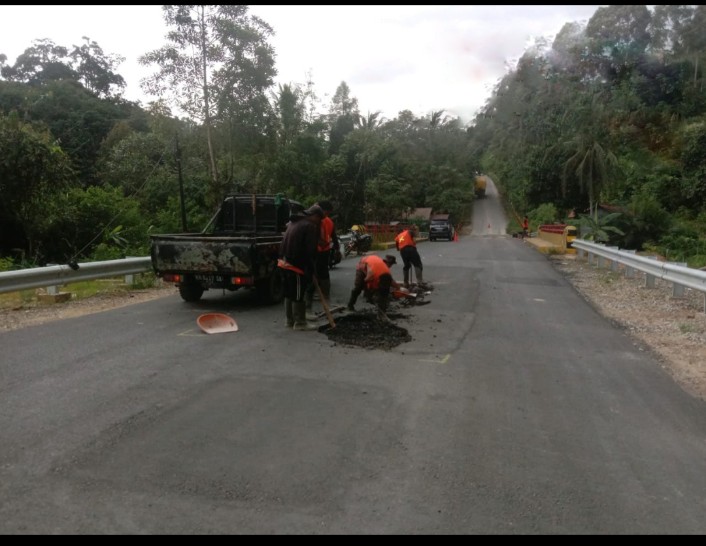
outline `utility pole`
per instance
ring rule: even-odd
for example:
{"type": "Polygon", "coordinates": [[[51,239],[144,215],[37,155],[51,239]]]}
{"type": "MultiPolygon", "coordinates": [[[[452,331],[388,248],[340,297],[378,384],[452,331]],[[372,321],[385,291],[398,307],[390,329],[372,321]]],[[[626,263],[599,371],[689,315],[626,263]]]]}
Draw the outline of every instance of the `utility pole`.
{"type": "Polygon", "coordinates": [[[176,148],[176,161],[177,165],[178,177],[180,196],[180,204],[182,225],[182,229],[185,233],[188,231],[185,207],[184,193],[181,164],[181,151],[179,145],[178,139],[178,135],[175,136],[176,148]]]}

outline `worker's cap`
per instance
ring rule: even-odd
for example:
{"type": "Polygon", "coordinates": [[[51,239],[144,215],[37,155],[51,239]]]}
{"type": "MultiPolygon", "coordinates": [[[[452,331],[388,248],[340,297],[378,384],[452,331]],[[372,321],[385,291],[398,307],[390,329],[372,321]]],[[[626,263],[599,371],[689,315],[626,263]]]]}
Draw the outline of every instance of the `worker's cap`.
{"type": "Polygon", "coordinates": [[[322,208],[318,205],[314,205],[304,211],[304,214],[308,216],[317,215],[321,217],[322,219],[324,216],[324,212],[322,208]]]}
{"type": "Polygon", "coordinates": [[[386,255],[383,259],[383,261],[387,263],[388,266],[391,266],[396,264],[397,262],[396,257],[392,255],[386,255]]]}

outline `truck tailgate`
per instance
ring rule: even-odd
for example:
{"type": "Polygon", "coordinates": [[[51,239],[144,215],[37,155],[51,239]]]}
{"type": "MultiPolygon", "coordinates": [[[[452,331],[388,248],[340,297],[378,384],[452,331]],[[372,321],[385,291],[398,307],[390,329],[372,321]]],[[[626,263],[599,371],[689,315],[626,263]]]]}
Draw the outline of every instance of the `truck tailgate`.
{"type": "Polygon", "coordinates": [[[233,237],[199,235],[151,235],[151,257],[154,270],[159,273],[171,272],[190,273],[222,273],[232,275],[258,275],[259,272],[253,270],[256,248],[266,247],[267,252],[277,252],[282,236],[246,237],[233,237]]]}

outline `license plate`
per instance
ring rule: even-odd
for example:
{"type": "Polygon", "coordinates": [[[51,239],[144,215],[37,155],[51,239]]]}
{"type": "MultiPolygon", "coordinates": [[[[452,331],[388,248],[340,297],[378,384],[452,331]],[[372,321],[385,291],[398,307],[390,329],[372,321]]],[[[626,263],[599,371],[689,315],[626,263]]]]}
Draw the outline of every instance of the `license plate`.
{"type": "Polygon", "coordinates": [[[224,279],[223,276],[219,275],[208,275],[198,274],[194,276],[197,281],[208,282],[222,283],[224,279]]]}

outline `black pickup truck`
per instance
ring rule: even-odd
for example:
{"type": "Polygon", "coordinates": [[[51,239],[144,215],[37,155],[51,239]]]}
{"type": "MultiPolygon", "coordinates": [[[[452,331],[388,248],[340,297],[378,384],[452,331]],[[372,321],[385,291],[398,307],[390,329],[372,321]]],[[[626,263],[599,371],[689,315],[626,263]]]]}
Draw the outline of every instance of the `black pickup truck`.
{"type": "Polygon", "coordinates": [[[277,263],[279,247],[290,215],[303,210],[303,205],[279,195],[253,194],[234,194],[226,197],[215,215],[201,233],[165,234],[150,235],[150,253],[153,268],[157,276],[168,282],[174,282],[178,287],[181,296],[187,303],[199,300],[205,290],[218,289],[233,291],[243,288],[254,289],[263,303],[277,303],[283,300],[282,278],[277,263]]]}

